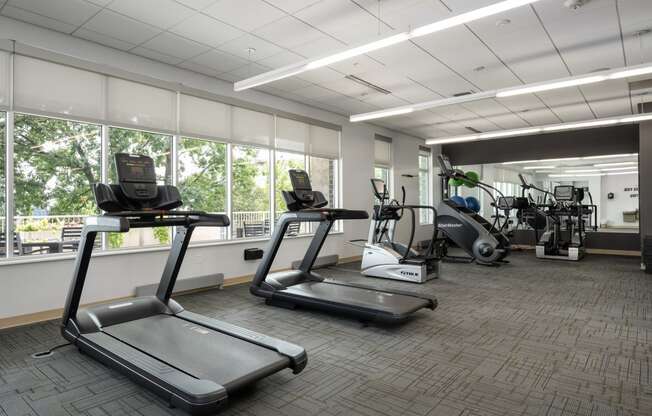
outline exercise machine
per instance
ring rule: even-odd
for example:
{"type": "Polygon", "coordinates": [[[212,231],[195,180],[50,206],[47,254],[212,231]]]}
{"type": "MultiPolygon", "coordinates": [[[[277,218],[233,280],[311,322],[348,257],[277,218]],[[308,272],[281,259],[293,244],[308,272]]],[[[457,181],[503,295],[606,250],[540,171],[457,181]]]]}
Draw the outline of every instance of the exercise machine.
{"type": "Polygon", "coordinates": [[[363,220],[369,218],[367,211],[327,208],[328,202],[322,193],[313,190],[307,173],[302,170],[289,170],[293,191],[282,191],[288,210],[280,216],[267,249],[253,279],[250,290],[253,295],[264,298],[267,304],[291,309],[300,308],[308,308],[348,315],[365,322],[391,323],[404,321],[415,312],[423,308],[434,310],[437,305],[436,299],[422,295],[406,292],[383,290],[360,284],[326,279],[311,270],[334,223],[339,220],[363,220]],[[273,273],[270,270],[290,223],[319,223],[314,236],[298,269],[273,273]]]}
{"type": "Polygon", "coordinates": [[[390,200],[388,191],[385,182],[380,179],[370,179],[374,195],[379,202],[374,208],[367,241],[364,246],[361,267],[361,273],[366,276],[385,278],[418,283],[422,283],[438,277],[441,260],[440,256],[435,253],[437,242],[437,213],[434,207],[422,205],[405,205],[405,188],[401,188],[403,197],[401,204],[396,200],[390,200]],[[416,210],[431,210],[434,221],[433,233],[425,251],[420,252],[413,248],[415,234],[416,210]],[[405,211],[410,212],[410,236],[407,244],[403,244],[395,240],[396,225],[403,217],[405,211]]]}
{"type": "Polygon", "coordinates": [[[115,154],[119,185],[95,184],[94,191],[96,202],[105,214],[86,218],[62,321],[62,335],[82,352],[113,368],[162,397],[173,407],[181,408],[192,414],[213,414],[235,392],[262,378],[290,367],[295,374],[301,372],[307,363],[307,357],[303,348],[287,342],[187,311],[170,297],[194,229],[199,226],[226,227],[230,222],[228,216],[197,211],[174,210],[182,204],[177,188],[167,185],[157,185],[153,160],[147,156],[115,154]],[[80,302],[97,233],[126,233],[133,228],[176,227],[175,235],[155,296],[139,297],[80,309],[80,302]]]}
{"type": "MultiPolygon", "coordinates": [[[[593,202],[590,192],[581,188],[577,188],[572,185],[557,185],[552,193],[528,183],[523,176],[519,175],[522,184],[523,192],[533,189],[542,193],[544,202],[534,205],[536,211],[546,217],[546,225],[543,233],[539,235],[540,228],[534,227],[536,243],[536,254],[537,258],[575,261],[582,259],[586,255],[585,240],[588,220],[590,229],[597,230],[597,207],[593,202]],[[583,204],[585,195],[589,197],[590,204],[583,204]]],[[[530,201],[534,199],[529,196],[530,201]]]]}
{"type": "Polygon", "coordinates": [[[500,220],[500,213],[496,199],[492,194],[492,189],[503,198],[503,202],[509,202],[497,189],[474,178],[470,178],[460,170],[453,168],[448,157],[440,154],[438,158],[441,169],[443,199],[436,209],[438,214],[437,221],[439,230],[456,245],[467,253],[472,261],[482,265],[496,266],[507,262],[503,260],[508,256],[511,250],[510,241],[497,225],[500,220]],[[490,222],[474,211],[464,206],[459,205],[449,198],[448,182],[451,178],[471,183],[488,194],[495,210],[495,221],[490,222]]]}

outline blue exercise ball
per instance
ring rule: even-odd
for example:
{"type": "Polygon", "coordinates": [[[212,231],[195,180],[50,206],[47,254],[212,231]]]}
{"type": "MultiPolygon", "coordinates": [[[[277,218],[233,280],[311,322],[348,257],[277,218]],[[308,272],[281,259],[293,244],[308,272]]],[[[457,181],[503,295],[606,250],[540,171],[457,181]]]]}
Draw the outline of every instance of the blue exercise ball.
{"type": "Polygon", "coordinates": [[[478,199],[472,196],[468,196],[465,200],[467,208],[468,208],[477,213],[479,212],[481,208],[480,203],[478,199]]]}
{"type": "Polygon", "coordinates": [[[462,207],[466,207],[467,206],[466,202],[464,198],[460,196],[454,196],[449,199],[458,206],[462,207]]]}

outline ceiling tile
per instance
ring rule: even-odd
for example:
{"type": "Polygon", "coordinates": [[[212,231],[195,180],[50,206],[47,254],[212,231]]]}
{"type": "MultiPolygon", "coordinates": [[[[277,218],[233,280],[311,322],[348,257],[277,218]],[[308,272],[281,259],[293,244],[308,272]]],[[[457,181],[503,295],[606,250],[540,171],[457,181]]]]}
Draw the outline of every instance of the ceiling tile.
{"type": "Polygon", "coordinates": [[[317,39],[297,46],[289,49],[300,55],[310,58],[323,56],[340,50],[346,46],[342,43],[327,36],[323,36],[317,39]]]}
{"type": "Polygon", "coordinates": [[[223,72],[197,63],[192,61],[186,61],[176,66],[186,69],[206,75],[215,77],[219,75],[219,74],[223,72]]]}
{"type": "Polygon", "coordinates": [[[320,68],[303,73],[300,75],[298,77],[309,82],[317,84],[322,84],[344,78],[344,74],[334,70],[327,67],[323,67],[325,68],[320,68]]]}
{"type": "MultiPolygon", "coordinates": [[[[258,61],[259,63],[267,66],[274,69],[289,65],[303,60],[304,58],[301,56],[289,51],[283,51],[279,53],[258,61]]],[[[309,72],[314,72],[313,70],[309,72]]]]}
{"type": "Polygon", "coordinates": [[[184,60],[207,52],[210,48],[206,46],[185,39],[173,34],[165,32],[146,42],[142,45],[146,48],[160,53],[174,57],[178,57],[184,60]]]}
{"type": "MultiPolygon", "coordinates": [[[[451,14],[442,2],[429,0],[384,0],[380,2],[380,18],[396,29],[402,31],[417,27],[437,21],[450,16],[451,14]]],[[[379,5],[378,0],[358,0],[359,4],[375,16],[378,16],[378,9],[379,5]]]]}
{"type": "Polygon", "coordinates": [[[275,81],[269,84],[277,89],[284,91],[293,91],[308,87],[312,84],[308,82],[296,77],[287,78],[275,81]]]}
{"type": "Polygon", "coordinates": [[[76,26],[82,25],[87,20],[100,10],[100,7],[86,2],[82,0],[59,0],[55,1],[49,0],[9,0],[6,6],[14,6],[30,12],[76,26]]]}
{"type": "Polygon", "coordinates": [[[75,31],[73,35],[80,38],[98,43],[103,45],[122,50],[128,50],[134,48],[136,45],[132,43],[122,41],[87,29],[82,28],[75,31]]]}
{"type": "Polygon", "coordinates": [[[485,117],[497,126],[502,129],[512,129],[528,127],[529,125],[528,123],[516,115],[511,113],[506,113],[504,114],[485,117]]]}
{"type": "Polygon", "coordinates": [[[323,87],[339,93],[345,95],[352,97],[358,97],[365,93],[369,93],[370,88],[345,78],[333,81],[322,84],[323,87]]]}
{"type": "Polygon", "coordinates": [[[2,8],[2,15],[18,20],[57,31],[67,33],[72,33],[76,28],[76,26],[72,25],[50,18],[39,15],[22,9],[7,5],[2,8]]]}
{"type": "Polygon", "coordinates": [[[267,2],[284,11],[288,13],[292,14],[322,0],[267,0],[267,2]]]}
{"type": "Polygon", "coordinates": [[[369,72],[376,71],[384,69],[384,65],[364,55],[347,60],[343,61],[330,65],[330,69],[331,68],[345,74],[359,74],[369,72]]]}
{"type": "Polygon", "coordinates": [[[210,51],[202,55],[192,58],[191,61],[193,62],[220,72],[228,72],[247,64],[246,60],[230,54],[218,51],[210,51]]]}
{"type": "Polygon", "coordinates": [[[280,18],[285,15],[285,13],[261,0],[219,0],[217,3],[205,9],[205,13],[239,28],[245,31],[252,31],[280,18]]]}
{"type": "Polygon", "coordinates": [[[201,14],[196,14],[170,29],[170,31],[184,37],[212,47],[218,47],[222,44],[242,36],[246,33],[232,26],[208,16],[201,14]]]}
{"type": "Polygon", "coordinates": [[[297,46],[317,40],[323,36],[321,32],[310,26],[304,23],[292,16],[286,16],[280,19],[258,29],[253,33],[260,37],[283,47],[291,49],[297,46]]]}
{"type": "Polygon", "coordinates": [[[140,46],[130,51],[132,53],[152,59],[158,61],[173,65],[177,65],[183,61],[183,58],[175,57],[168,55],[149,49],[140,46]]]}
{"type": "Polygon", "coordinates": [[[240,57],[246,60],[258,61],[282,52],[283,49],[267,41],[250,34],[248,34],[238,38],[227,42],[219,47],[219,49],[240,57]],[[253,47],[254,51],[250,56],[248,49],[253,47]]]}
{"type": "Polygon", "coordinates": [[[415,103],[433,100],[441,98],[441,96],[437,94],[425,87],[415,82],[411,82],[411,83],[400,86],[392,90],[393,94],[410,102],[415,103]]]}
{"type": "Polygon", "coordinates": [[[191,16],[195,11],[189,8],[171,0],[115,0],[106,7],[112,10],[135,19],[163,29],[166,29],[191,16]]]}
{"type": "Polygon", "coordinates": [[[342,95],[338,93],[316,85],[312,85],[307,87],[293,91],[296,94],[309,99],[318,101],[330,99],[342,95]]]}
{"type": "Polygon", "coordinates": [[[113,1],[114,0],[85,0],[86,2],[94,4],[99,6],[104,7],[113,1]]]}
{"type": "Polygon", "coordinates": [[[397,106],[401,106],[409,103],[402,99],[391,94],[386,94],[374,92],[362,97],[362,101],[383,108],[389,108],[397,106]]]}
{"type": "Polygon", "coordinates": [[[103,10],[86,23],[83,27],[95,32],[115,38],[129,43],[140,44],[152,38],[158,34],[160,30],[152,26],[137,21],[108,10],[103,10]]]}
{"type": "MultiPolygon", "coordinates": [[[[371,40],[379,36],[379,31],[378,20],[373,16],[354,2],[347,0],[330,0],[318,2],[312,5],[295,13],[296,17],[348,44],[371,40]]],[[[389,29],[384,23],[380,28],[384,36],[389,29]]]]}
{"type": "Polygon", "coordinates": [[[558,90],[541,92],[537,94],[540,98],[547,106],[551,107],[554,111],[564,122],[573,121],[580,119],[591,119],[595,117],[586,103],[583,96],[578,88],[567,88],[558,90]]]}
{"type": "Polygon", "coordinates": [[[240,80],[252,77],[261,73],[265,72],[269,70],[269,68],[259,64],[255,63],[247,63],[247,64],[236,69],[228,72],[229,76],[235,77],[235,80],[240,80]]]}
{"type": "Polygon", "coordinates": [[[176,0],[177,2],[182,4],[188,7],[192,8],[196,10],[202,10],[211,5],[217,2],[219,0],[176,0]]]}

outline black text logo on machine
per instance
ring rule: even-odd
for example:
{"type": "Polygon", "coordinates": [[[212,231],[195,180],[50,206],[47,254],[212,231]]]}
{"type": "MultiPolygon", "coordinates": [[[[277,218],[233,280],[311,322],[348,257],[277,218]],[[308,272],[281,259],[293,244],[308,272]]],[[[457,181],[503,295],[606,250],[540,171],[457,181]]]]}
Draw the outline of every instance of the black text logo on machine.
{"type": "Polygon", "coordinates": [[[402,271],[404,270],[400,271],[400,274],[405,276],[416,277],[418,276],[418,273],[409,271],[402,271]]]}

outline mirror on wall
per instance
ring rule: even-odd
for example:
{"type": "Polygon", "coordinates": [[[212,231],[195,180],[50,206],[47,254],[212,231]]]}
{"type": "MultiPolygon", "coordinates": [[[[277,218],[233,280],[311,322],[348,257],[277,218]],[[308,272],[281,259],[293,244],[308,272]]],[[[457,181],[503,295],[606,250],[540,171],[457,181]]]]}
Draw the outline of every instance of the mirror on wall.
{"type": "MultiPolygon", "coordinates": [[[[531,189],[524,191],[519,175],[536,187],[552,193],[556,185],[571,185],[584,190],[583,204],[597,206],[597,228],[601,231],[639,232],[639,207],[638,154],[618,154],[616,155],[588,155],[580,157],[538,160],[525,160],[491,164],[456,166],[465,172],[475,174],[484,182],[496,188],[493,196],[498,197],[500,193],[506,196],[527,196],[540,203],[545,203],[547,196],[542,192],[531,189]]],[[[486,218],[494,218],[496,212],[492,204],[492,198],[477,187],[453,186],[449,187],[451,196],[457,196],[472,204],[477,202],[480,214],[486,218]]],[[[509,228],[518,227],[517,222],[514,218],[509,228]]],[[[592,216],[588,216],[587,221],[596,221],[592,216]]],[[[595,224],[586,224],[591,227],[595,224]]]]}

